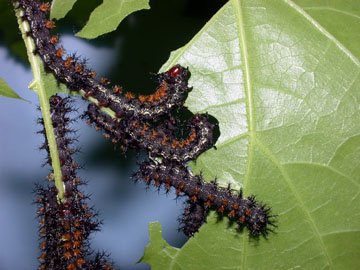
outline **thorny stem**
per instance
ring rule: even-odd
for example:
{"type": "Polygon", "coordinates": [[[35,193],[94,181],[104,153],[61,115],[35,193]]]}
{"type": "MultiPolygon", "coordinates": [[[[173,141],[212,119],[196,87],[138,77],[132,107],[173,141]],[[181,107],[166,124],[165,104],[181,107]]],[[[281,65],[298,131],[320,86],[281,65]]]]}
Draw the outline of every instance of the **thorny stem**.
{"type": "Polygon", "coordinates": [[[25,12],[21,9],[17,9],[16,14],[17,20],[19,25],[26,48],[28,57],[31,67],[33,75],[33,81],[29,84],[29,88],[34,90],[38,94],[40,105],[40,109],[42,114],[49,150],[52,163],[53,172],[55,181],[55,185],[58,191],[58,198],[59,202],[65,202],[64,191],[64,184],[62,180],[62,175],[59,156],[55,137],[53,127],[50,111],[49,97],[48,96],[46,90],[44,78],[44,70],[42,60],[37,56],[33,53],[36,48],[33,39],[26,34],[30,29],[29,23],[21,19],[25,12]]]}

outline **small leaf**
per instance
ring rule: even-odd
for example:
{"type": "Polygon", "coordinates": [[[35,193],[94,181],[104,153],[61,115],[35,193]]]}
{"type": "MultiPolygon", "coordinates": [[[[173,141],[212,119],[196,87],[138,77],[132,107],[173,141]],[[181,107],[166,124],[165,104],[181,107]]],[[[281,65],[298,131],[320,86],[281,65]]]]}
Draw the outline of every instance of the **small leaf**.
{"type": "Polygon", "coordinates": [[[47,73],[44,69],[43,63],[41,69],[42,79],[42,83],[44,84],[44,88],[49,99],[52,95],[53,95],[57,93],[65,93],[69,94],[70,91],[69,90],[65,84],[61,83],[60,84],[52,73],[47,73]]]}
{"type": "Polygon", "coordinates": [[[20,99],[26,101],[26,100],[22,98],[12,89],[8,85],[4,80],[0,78],[0,95],[3,96],[16,99],[20,99]]]}
{"type": "Polygon", "coordinates": [[[93,11],[90,16],[89,20],[83,29],[75,35],[83,38],[92,39],[97,37],[101,35],[115,30],[123,19],[128,15],[138,10],[150,8],[149,4],[149,0],[104,0],[104,2],[93,11]]]}
{"type": "Polygon", "coordinates": [[[62,83],[59,83],[55,77],[52,73],[47,73],[45,70],[44,65],[42,61],[39,57],[40,56],[35,56],[30,53],[31,57],[36,60],[33,65],[34,66],[35,66],[39,73],[38,79],[39,80],[35,81],[34,80],[30,82],[28,87],[32,90],[38,94],[39,94],[39,89],[41,89],[40,91],[44,92],[48,98],[57,93],[65,93],[69,94],[70,92],[66,85],[62,83]]]}
{"type": "Polygon", "coordinates": [[[162,228],[159,222],[150,222],[149,225],[149,232],[150,244],[145,248],[144,255],[138,262],[145,262],[151,264],[156,261],[156,267],[151,270],[158,270],[167,269],[171,263],[172,259],[177,253],[178,249],[170,246],[162,237],[162,228]]]}
{"type": "Polygon", "coordinates": [[[52,1],[51,14],[51,19],[56,19],[58,20],[64,18],[69,11],[70,11],[77,0],[54,0],[52,1]]]}

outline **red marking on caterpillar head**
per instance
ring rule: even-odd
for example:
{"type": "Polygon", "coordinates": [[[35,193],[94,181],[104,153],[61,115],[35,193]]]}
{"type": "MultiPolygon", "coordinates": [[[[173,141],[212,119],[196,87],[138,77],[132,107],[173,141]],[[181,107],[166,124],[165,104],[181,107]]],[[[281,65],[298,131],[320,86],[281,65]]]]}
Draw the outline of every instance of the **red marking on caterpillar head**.
{"type": "Polygon", "coordinates": [[[201,119],[201,115],[199,114],[197,114],[193,116],[192,121],[194,123],[198,123],[201,119]]]}
{"type": "Polygon", "coordinates": [[[169,75],[173,78],[174,78],[180,74],[181,73],[181,69],[182,69],[180,65],[175,65],[175,66],[171,68],[168,72],[169,75]]]}

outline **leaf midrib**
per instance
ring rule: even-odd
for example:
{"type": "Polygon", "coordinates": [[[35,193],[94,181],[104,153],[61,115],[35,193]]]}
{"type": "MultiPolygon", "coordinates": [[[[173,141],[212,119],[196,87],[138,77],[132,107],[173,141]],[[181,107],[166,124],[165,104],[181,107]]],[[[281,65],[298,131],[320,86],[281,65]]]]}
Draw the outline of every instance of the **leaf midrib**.
{"type": "MultiPolygon", "coordinates": [[[[243,62],[244,81],[247,113],[249,142],[248,147],[248,155],[244,183],[244,189],[246,190],[250,182],[251,173],[254,150],[254,146],[257,145],[264,154],[279,170],[289,188],[298,202],[301,209],[310,222],[310,225],[319,244],[331,268],[333,263],[316,224],[310,213],[306,208],[302,199],[298,193],[290,178],[281,164],[274,154],[256,137],[256,131],[254,123],[254,113],[253,108],[252,87],[250,77],[249,59],[248,59],[246,39],[244,28],[244,25],[240,0],[232,0],[235,10],[239,33],[239,44],[241,51],[241,55],[243,62]]],[[[292,2],[285,0],[288,4],[307,19],[311,21],[316,27],[330,39],[331,39],[358,64],[357,58],[350,53],[344,46],[307,14],[292,2]]],[[[243,244],[241,265],[240,269],[246,269],[246,250],[248,246],[248,237],[243,237],[243,244]]]]}
{"type": "MultiPolygon", "coordinates": [[[[234,0],[235,15],[237,22],[239,34],[239,45],[241,52],[241,56],[243,64],[244,70],[244,78],[245,98],[247,114],[248,126],[248,132],[249,138],[247,160],[245,171],[243,189],[246,191],[249,187],[253,158],[254,150],[254,140],[256,136],[254,125],[253,110],[253,99],[251,89],[249,66],[244,26],[243,20],[242,11],[240,0],[234,0]]],[[[246,263],[247,259],[246,252],[248,245],[248,234],[242,238],[242,256],[240,269],[246,269],[246,263]]]]}

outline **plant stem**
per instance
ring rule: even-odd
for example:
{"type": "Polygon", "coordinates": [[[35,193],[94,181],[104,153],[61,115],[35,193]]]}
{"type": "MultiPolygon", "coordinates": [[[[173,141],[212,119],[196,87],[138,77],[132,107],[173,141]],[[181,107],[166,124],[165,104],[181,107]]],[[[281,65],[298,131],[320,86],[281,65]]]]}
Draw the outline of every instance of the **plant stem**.
{"type": "MultiPolygon", "coordinates": [[[[112,110],[109,108],[103,107],[99,107],[99,109],[108,115],[112,118],[116,118],[116,113],[112,110]]],[[[99,104],[99,101],[96,99],[92,97],[87,97],[87,101],[88,100],[93,103],[97,105],[99,104]]],[[[85,97],[85,91],[83,90],[81,90],[75,93],[82,95],[80,96],[85,97]]]]}
{"type": "Polygon", "coordinates": [[[55,185],[58,191],[58,198],[59,202],[65,202],[64,193],[64,184],[62,180],[62,175],[59,156],[55,137],[53,127],[50,110],[49,98],[47,94],[46,89],[44,78],[45,74],[42,61],[38,56],[34,55],[33,51],[34,52],[36,48],[34,42],[32,38],[26,34],[30,29],[29,23],[21,19],[25,12],[21,9],[16,9],[16,15],[17,19],[22,35],[26,48],[28,57],[31,67],[33,75],[33,81],[29,84],[29,88],[35,91],[38,95],[46,134],[49,149],[49,153],[51,158],[54,177],[55,181],[55,185]]]}

